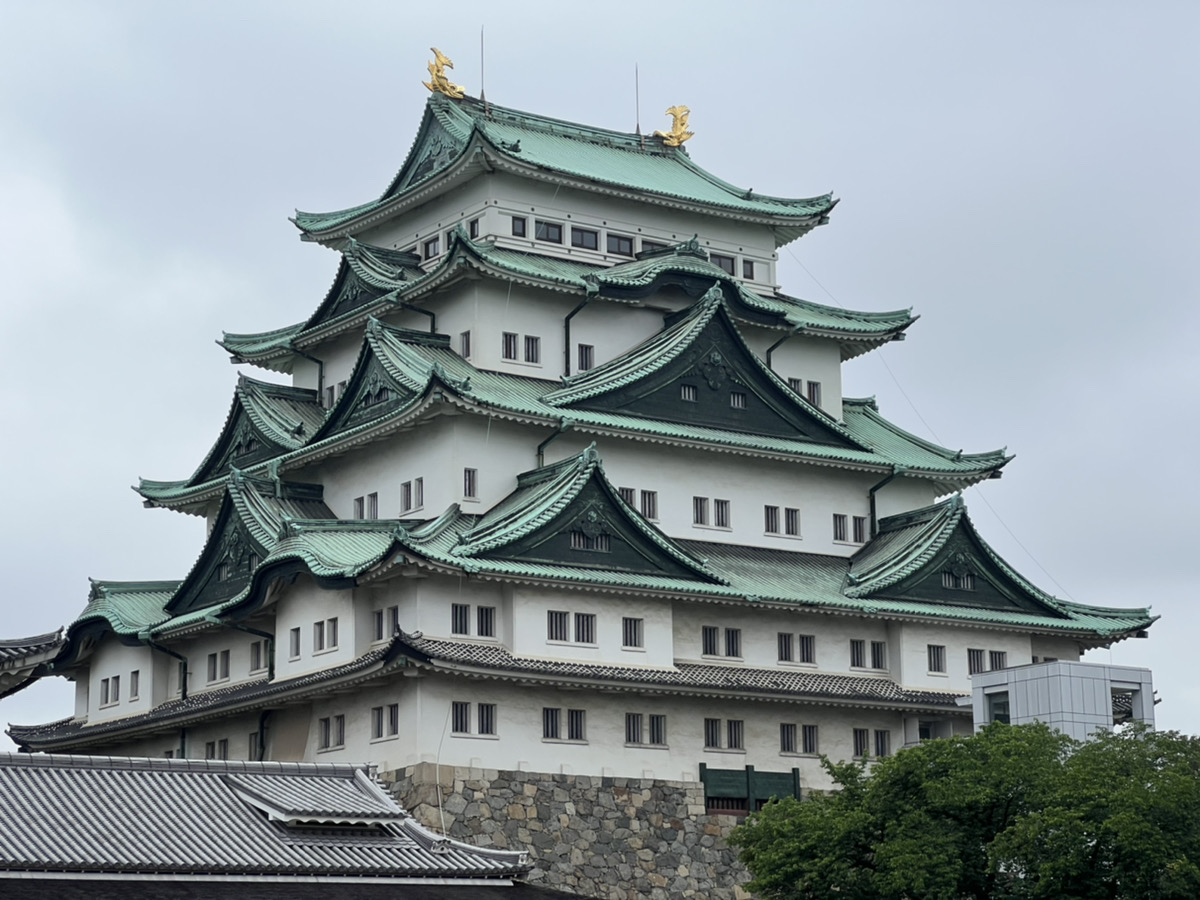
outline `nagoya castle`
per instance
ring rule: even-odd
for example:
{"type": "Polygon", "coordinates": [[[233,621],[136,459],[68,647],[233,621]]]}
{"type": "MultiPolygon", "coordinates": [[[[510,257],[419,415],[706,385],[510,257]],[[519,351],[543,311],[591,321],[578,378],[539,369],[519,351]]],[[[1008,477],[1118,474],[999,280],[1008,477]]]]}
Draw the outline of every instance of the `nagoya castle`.
{"type": "Polygon", "coordinates": [[[872,399],[842,396],[842,366],[904,336],[917,317],[910,311],[847,311],[791,296],[776,284],[779,249],[829,222],[837,201],[830,195],[785,199],[734,186],[698,166],[688,150],[723,139],[678,105],[654,134],[624,133],[514,110],[464,95],[438,54],[413,147],[379,198],[334,212],[296,212],[300,239],[339,254],[335,276],[294,309],[297,321],[264,333],[224,333],[219,345],[256,375],[236,377],[228,414],[190,476],[138,485],[144,504],[207,520],[207,539],[178,581],[92,581],[80,614],[62,633],[2,644],[0,693],[52,675],[75,682],[75,710],[53,722],[10,726],[9,735],[26,751],[137,756],[372,763],[380,772],[505,771],[559,783],[694,783],[708,813],[751,809],[765,797],[829,786],[819,757],[875,759],[925,739],[972,733],[971,675],[1081,655],[1143,632],[1154,620],[1147,610],[1087,606],[1050,596],[1000,558],[974,526],[961,492],[1002,472],[1011,455],[944,449],[895,425],[872,399]]]}

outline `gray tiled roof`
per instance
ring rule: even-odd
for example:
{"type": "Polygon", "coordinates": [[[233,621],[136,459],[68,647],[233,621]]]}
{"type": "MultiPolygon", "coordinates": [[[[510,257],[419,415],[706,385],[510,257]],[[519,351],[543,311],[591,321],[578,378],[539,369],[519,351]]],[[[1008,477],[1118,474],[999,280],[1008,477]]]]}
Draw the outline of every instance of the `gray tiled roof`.
{"type": "Polygon", "coordinates": [[[3,754],[0,763],[0,869],[5,871],[284,876],[367,876],[397,878],[509,878],[528,870],[525,853],[475,848],[437,836],[420,827],[373,781],[365,765],[214,761],[3,754]],[[268,808],[247,801],[240,788],[248,783],[275,799],[268,808]],[[315,801],[324,807],[312,822],[301,811],[315,801]],[[341,829],[319,823],[339,820],[341,829]]]}
{"type": "Polygon", "coordinates": [[[26,638],[0,640],[0,667],[10,666],[14,665],[19,666],[30,657],[44,654],[53,649],[62,642],[61,636],[62,628],[55,632],[26,638]]]}
{"type": "Polygon", "coordinates": [[[514,656],[502,645],[452,641],[405,636],[404,643],[435,668],[439,662],[536,678],[549,677],[596,681],[614,681],[650,687],[659,687],[691,693],[721,693],[732,690],[742,694],[792,699],[799,702],[835,699],[841,702],[859,702],[869,705],[923,706],[954,710],[960,697],[968,695],[947,691],[918,690],[905,688],[886,678],[831,674],[812,671],[755,668],[747,666],[680,662],[667,668],[594,664],[514,656]]]}

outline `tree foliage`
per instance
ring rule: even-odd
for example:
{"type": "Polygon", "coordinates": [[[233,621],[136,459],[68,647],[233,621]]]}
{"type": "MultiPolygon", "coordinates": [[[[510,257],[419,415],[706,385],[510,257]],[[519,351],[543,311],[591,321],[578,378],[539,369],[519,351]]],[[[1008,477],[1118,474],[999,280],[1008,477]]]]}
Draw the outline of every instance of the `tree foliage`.
{"type": "Polygon", "coordinates": [[[754,879],[749,888],[768,900],[916,900],[1031,900],[1037,898],[1092,900],[1167,900],[1200,896],[1200,739],[1133,728],[1079,744],[1041,725],[1021,726],[993,725],[976,736],[926,742],[871,765],[822,761],[840,790],[798,801],[791,799],[771,803],[731,836],[754,879]]]}

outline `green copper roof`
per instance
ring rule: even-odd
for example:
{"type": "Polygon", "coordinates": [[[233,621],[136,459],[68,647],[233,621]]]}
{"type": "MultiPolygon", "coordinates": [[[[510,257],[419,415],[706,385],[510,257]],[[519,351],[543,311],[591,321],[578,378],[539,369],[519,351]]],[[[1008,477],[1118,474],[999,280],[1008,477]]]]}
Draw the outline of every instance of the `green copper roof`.
{"type": "Polygon", "coordinates": [[[331,213],[297,212],[293,221],[304,233],[320,238],[339,237],[398,206],[411,194],[469,166],[480,152],[491,168],[504,168],[532,178],[571,183],[582,189],[635,197],[641,202],[663,204],[776,225],[777,245],[793,240],[824,221],[836,203],[829,194],[801,199],[766,196],[729,184],[696,165],[684,149],[668,147],[658,138],[600,129],[479,102],[471,98],[455,100],[436,94],[430,96],[416,140],[400,171],[379,200],[331,213]]]}
{"type": "Polygon", "coordinates": [[[314,391],[258,381],[239,375],[233,400],[221,433],[207,455],[190,478],[180,482],[141,480],[135,490],[149,501],[156,502],[158,498],[176,496],[197,485],[224,478],[234,465],[245,466],[257,464],[304,446],[319,430],[326,417],[314,391]]]}
{"type": "MultiPolygon", "coordinates": [[[[405,269],[404,279],[366,287],[352,266],[348,249],[333,284],[316,311],[304,323],[261,334],[225,334],[219,342],[236,360],[290,373],[298,349],[313,346],[343,332],[360,328],[367,317],[392,311],[400,302],[418,303],[453,280],[473,272],[506,281],[617,301],[643,297],[664,285],[682,285],[697,297],[719,281],[732,299],[730,312],[741,320],[839,341],[843,361],[901,336],[915,318],[910,311],[868,312],[842,310],[779,294],[759,295],[708,261],[704,250],[685,250],[692,242],[609,267],[502,248],[485,241],[471,241],[460,227],[454,230],[447,251],[429,272],[405,269]]],[[[386,251],[357,243],[359,257],[386,251]]]]}

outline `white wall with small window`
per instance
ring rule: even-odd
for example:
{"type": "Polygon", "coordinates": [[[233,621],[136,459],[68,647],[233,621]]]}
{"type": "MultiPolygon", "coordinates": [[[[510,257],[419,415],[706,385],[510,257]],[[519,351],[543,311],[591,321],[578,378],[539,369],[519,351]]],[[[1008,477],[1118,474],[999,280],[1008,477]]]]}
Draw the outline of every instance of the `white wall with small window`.
{"type": "Polygon", "coordinates": [[[1025,664],[1031,662],[1031,635],[976,629],[966,629],[915,622],[891,622],[888,628],[889,641],[893,656],[891,675],[898,683],[909,687],[970,692],[970,668],[974,665],[983,665],[982,671],[1025,664]]]}
{"type": "MultiPolygon", "coordinates": [[[[797,392],[806,399],[820,401],[814,404],[840,422],[843,416],[842,403],[841,354],[837,340],[799,335],[785,341],[772,351],[771,368],[785,384],[791,384],[796,391],[795,381],[803,382],[797,392]],[[819,385],[815,393],[810,390],[809,384],[819,385]]],[[[747,343],[765,363],[765,352],[783,336],[782,332],[748,324],[739,324],[740,330],[747,343]]]]}
{"type": "Polygon", "coordinates": [[[625,665],[668,666],[673,664],[671,641],[672,615],[670,602],[663,600],[640,600],[528,587],[513,589],[511,643],[513,654],[524,656],[563,658],[577,661],[621,663],[625,665]]]}
{"type": "Polygon", "coordinates": [[[88,660],[85,715],[90,723],[147,711],[152,707],[154,668],[155,661],[149,648],[143,645],[129,646],[122,644],[109,634],[100,641],[88,660]]]}
{"type": "MultiPolygon", "coordinates": [[[[833,513],[847,515],[847,536],[853,538],[853,517],[869,517],[868,488],[880,480],[876,473],[854,473],[796,463],[756,458],[752,465],[732,465],[727,455],[671,447],[672,466],[661,465],[661,454],[638,442],[626,442],[608,439],[599,445],[606,475],[615,487],[630,486],[637,490],[654,490],[657,495],[657,524],[666,534],[678,538],[768,547],[849,557],[861,547],[859,543],[834,541],[833,513]],[[764,507],[779,507],[780,534],[767,534],[764,507]],[[800,536],[786,535],[787,512],[788,508],[797,509],[800,536]],[[717,527],[716,499],[727,501],[728,527],[717,527]],[[707,499],[707,524],[696,523],[696,497],[707,499]]],[[[547,463],[579,454],[591,439],[568,431],[546,449],[547,463]]]]}
{"type": "Polygon", "coordinates": [[[276,601],[276,680],[283,680],[305,673],[344,664],[357,657],[358,629],[369,619],[369,602],[354,604],[354,589],[334,590],[321,589],[307,574],[301,574],[276,601]]]}

